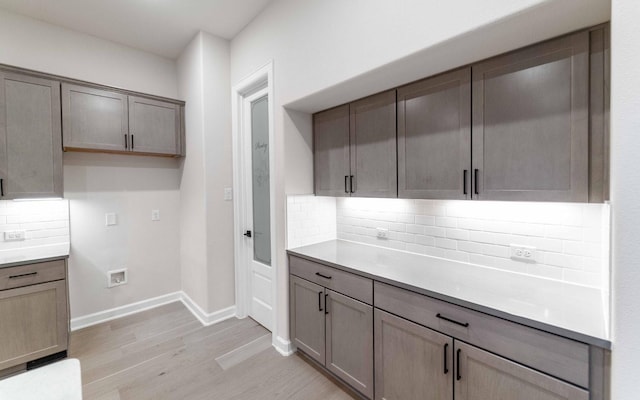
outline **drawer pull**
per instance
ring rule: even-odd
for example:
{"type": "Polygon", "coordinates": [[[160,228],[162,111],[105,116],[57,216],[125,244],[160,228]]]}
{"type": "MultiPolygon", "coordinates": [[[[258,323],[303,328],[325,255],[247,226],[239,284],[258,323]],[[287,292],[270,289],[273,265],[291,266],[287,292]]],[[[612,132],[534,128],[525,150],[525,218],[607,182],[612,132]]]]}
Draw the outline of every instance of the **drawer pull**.
{"type": "Polygon", "coordinates": [[[9,279],[14,279],[27,277],[32,276],[34,276],[38,274],[38,272],[33,272],[24,274],[16,275],[9,276],[9,279]]]}
{"type": "Polygon", "coordinates": [[[457,321],[454,320],[441,315],[439,312],[436,316],[438,318],[464,327],[468,327],[469,325],[469,323],[464,323],[457,321]]]}
{"type": "Polygon", "coordinates": [[[459,381],[461,380],[460,367],[460,359],[461,349],[458,349],[456,353],[456,380],[459,381]]]}
{"type": "Polygon", "coordinates": [[[447,360],[448,344],[447,342],[444,346],[444,373],[445,375],[448,374],[449,370],[448,369],[447,360]]]}
{"type": "Polygon", "coordinates": [[[320,277],[327,279],[332,279],[332,277],[331,276],[327,276],[322,274],[318,272],[315,273],[315,274],[320,277]]]}
{"type": "Polygon", "coordinates": [[[319,311],[323,311],[322,304],[322,291],[320,292],[318,292],[318,303],[319,311]]]}

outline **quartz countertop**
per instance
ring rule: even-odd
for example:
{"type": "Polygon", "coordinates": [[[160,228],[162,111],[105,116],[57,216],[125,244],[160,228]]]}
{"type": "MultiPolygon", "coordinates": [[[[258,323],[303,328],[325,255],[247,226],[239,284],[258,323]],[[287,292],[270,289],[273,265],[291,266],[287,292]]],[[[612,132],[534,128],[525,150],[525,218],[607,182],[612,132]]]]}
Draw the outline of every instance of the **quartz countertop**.
{"type": "Polygon", "coordinates": [[[63,257],[68,257],[70,247],[69,243],[64,243],[60,244],[29,247],[0,251],[0,268],[10,267],[33,262],[40,262],[63,257]]]}
{"type": "Polygon", "coordinates": [[[607,330],[608,313],[603,305],[604,293],[599,289],[487,267],[341,240],[333,240],[288,250],[290,254],[374,279],[508,320],[586,343],[609,349],[611,345],[607,330]]]}

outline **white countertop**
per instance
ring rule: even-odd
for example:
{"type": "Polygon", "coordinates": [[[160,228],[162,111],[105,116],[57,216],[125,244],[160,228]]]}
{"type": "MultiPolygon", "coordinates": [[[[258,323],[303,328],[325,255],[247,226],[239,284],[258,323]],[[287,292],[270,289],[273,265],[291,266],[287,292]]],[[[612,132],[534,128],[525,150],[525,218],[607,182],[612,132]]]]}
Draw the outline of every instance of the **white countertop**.
{"type": "Polygon", "coordinates": [[[329,265],[361,274],[380,281],[393,284],[447,301],[563,336],[608,348],[610,344],[607,329],[608,311],[603,308],[603,292],[597,289],[534,276],[481,266],[341,240],[333,240],[289,250],[291,254],[297,255],[329,265]]]}
{"type": "Polygon", "coordinates": [[[66,359],[9,377],[0,381],[0,399],[13,400],[82,400],[81,368],[79,360],[75,359],[66,359]]]}
{"type": "Polygon", "coordinates": [[[0,251],[0,267],[7,266],[17,263],[40,260],[57,257],[65,257],[69,255],[70,245],[69,243],[60,243],[62,244],[45,245],[13,249],[0,251]]]}

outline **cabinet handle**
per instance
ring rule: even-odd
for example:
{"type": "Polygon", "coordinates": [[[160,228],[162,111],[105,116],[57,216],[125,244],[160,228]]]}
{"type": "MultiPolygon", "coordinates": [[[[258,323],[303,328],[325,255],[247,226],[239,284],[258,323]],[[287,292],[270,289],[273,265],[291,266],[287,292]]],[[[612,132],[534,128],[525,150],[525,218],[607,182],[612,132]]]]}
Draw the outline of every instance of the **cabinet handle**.
{"type": "Polygon", "coordinates": [[[316,275],[323,278],[328,279],[332,279],[332,277],[330,276],[324,275],[318,272],[316,272],[316,275]]]}
{"type": "Polygon", "coordinates": [[[354,193],[354,184],[353,186],[354,175],[350,175],[350,193],[354,193]]]}
{"type": "Polygon", "coordinates": [[[349,177],[345,175],[344,185],[345,193],[349,193],[348,186],[348,181],[349,177]]]}
{"type": "Polygon", "coordinates": [[[128,141],[127,134],[124,134],[124,137],[125,149],[128,149],[128,141]]]}
{"type": "Polygon", "coordinates": [[[474,169],[474,192],[477,196],[479,194],[478,185],[478,181],[479,169],[474,169]]]}
{"type": "Polygon", "coordinates": [[[325,299],[325,303],[324,305],[325,311],[325,315],[328,314],[329,314],[328,307],[327,303],[328,293],[324,295],[325,299]]]}
{"type": "Polygon", "coordinates": [[[449,318],[444,316],[439,313],[435,316],[438,318],[464,327],[468,327],[469,325],[469,323],[463,323],[449,318]]]}
{"type": "Polygon", "coordinates": [[[444,348],[444,372],[445,376],[449,372],[447,362],[448,344],[449,343],[445,343],[444,348]]]}
{"type": "Polygon", "coordinates": [[[467,195],[467,176],[468,170],[464,169],[466,170],[463,170],[463,194],[466,195],[467,195]]]}
{"type": "Polygon", "coordinates": [[[131,148],[133,151],[134,147],[134,136],[135,135],[131,134],[131,148]]]}
{"type": "Polygon", "coordinates": [[[0,196],[4,196],[4,189],[3,180],[4,179],[0,178],[0,196]]]}
{"type": "Polygon", "coordinates": [[[318,301],[319,311],[323,311],[322,304],[322,291],[320,292],[318,292],[318,301]]]}
{"type": "Polygon", "coordinates": [[[38,274],[38,272],[33,272],[24,274],[16,275],[9,276],[9,279],[14,279],[27,277],[32,276],[34,276],[38,274]]]}
{"type": "Polygon", "coordinates": [[[460,359],[461,349],[458,349],[456,353],[456,380],[459,381],[461,380],[460,367],[460,359]]]}

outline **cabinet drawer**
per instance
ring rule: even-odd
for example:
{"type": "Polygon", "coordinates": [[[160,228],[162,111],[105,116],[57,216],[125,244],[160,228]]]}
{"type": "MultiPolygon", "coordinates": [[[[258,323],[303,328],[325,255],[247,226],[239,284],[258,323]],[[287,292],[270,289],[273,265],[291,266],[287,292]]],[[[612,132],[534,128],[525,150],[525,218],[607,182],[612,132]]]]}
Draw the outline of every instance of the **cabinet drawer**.
{"type": "Polygon", "coordinates": [[[359,300],[370,305],[373,304],[373,280],[342,271],[300,258],[293,256],[289,256],[289,263],[290,273],[297,276],[325,287],[359,300]]]}
{"type": "Polygon", "coordinates": [[[374,286],[375,300],[375,307],[382,309],[502,356],[582,387],[588,388],[589,380],[589,349],[588,345],[491,316],[393,286],[376,282],[374,286]]]}
{"type": "Polygon", "coordinates": [[[65,260],[51,261],[5,268],[0,268],[0,290],[3,290],[32,285],[52,281],[65,279],[65,260]]]}

